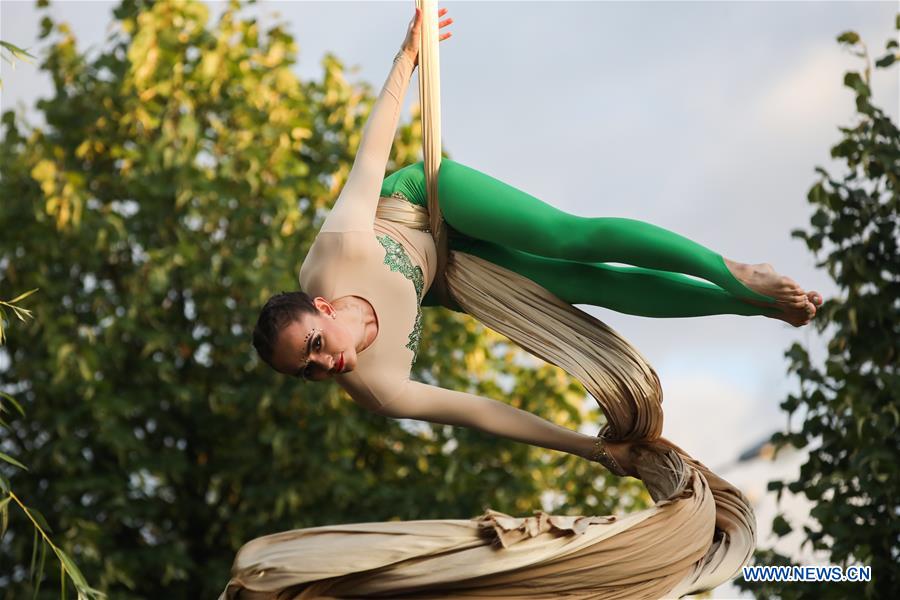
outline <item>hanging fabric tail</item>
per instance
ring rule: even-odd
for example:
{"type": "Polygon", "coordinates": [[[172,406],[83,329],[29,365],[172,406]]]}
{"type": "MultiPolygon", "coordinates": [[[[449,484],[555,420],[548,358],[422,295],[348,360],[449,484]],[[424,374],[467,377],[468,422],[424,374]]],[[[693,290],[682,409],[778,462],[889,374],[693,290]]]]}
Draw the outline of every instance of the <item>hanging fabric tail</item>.
{"type": "Polygon", "coordinates": [[[422,24],[419,57],[419,89],[423,144],[423,156],[430,225],[437,252],[437,276],[432,286],[433,291],[442,304],[447,305],[450,300],[443,274],[448,258],[448,247],[447,230],[439,207],[438,190],[438,176],[441,160],[441,132],[439,42],[438,11],[436,0],[416,0],[416,4],[422,13],[422,24]]]}

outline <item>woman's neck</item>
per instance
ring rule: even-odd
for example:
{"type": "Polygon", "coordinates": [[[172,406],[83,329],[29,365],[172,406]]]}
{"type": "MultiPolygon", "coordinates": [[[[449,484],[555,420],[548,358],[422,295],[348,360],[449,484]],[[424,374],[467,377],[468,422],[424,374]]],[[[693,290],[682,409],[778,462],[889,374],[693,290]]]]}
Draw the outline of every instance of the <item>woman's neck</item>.
{"type": "Polygon", "coordinates": [[[332,303],[338,314],[338,318],[342,320],[351,332],[354,339],[354,346],[357,352],[361,352],[370,345],[378,333],[377,319],[373,309],[369,303],[353,296],[347,296],[332,303]]]}

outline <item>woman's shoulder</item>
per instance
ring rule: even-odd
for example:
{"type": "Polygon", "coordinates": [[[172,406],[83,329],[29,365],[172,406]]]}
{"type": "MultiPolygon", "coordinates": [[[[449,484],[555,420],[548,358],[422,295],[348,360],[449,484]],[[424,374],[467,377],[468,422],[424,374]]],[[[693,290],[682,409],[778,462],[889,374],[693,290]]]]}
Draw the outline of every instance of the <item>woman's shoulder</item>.
{"type": "Polygon", "coordinates": [[[376,232],[372,230],[359,230],[341,231],[331,230],[319,232],[310,248],[308,255],[315,253],[320,254],[345,254],[350,253],[356,255],[370,252],[377,247],[376,232]]]}
{"type": "Polygon", "coordinates": [[[375,256],[379,247],[374,232],[352,231],[344,232],[329,231],[319,232],[302,261],[300,268],[299,275],[301,286],[310,284],[310,279],[321,277],[324,273],[335,273],[342,263],[351,262],[358,263],[366,260],[369,255],[375,256]]]}

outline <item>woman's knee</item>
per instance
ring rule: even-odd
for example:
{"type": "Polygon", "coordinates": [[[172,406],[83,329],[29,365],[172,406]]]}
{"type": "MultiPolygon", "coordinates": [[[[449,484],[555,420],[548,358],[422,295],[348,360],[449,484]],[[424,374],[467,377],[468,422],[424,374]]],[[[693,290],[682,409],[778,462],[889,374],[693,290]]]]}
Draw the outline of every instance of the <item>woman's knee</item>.
{"type": "Polygon", "coordinates": [[[608,225],[598,218],[588,218],[569,215],[549,225],[548,229],[552,234],[547,242],[552,245],[557,256],[568,260],[590,260],[594,262],[593,258],[597,253],[597,249],[603,239],[612,234],[608,225]]]}

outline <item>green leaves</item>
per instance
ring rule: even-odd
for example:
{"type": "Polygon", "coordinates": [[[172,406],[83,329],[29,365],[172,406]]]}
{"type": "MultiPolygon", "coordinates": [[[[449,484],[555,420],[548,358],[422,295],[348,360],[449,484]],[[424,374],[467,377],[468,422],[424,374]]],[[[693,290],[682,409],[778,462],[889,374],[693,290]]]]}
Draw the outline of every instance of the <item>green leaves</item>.
{"type": "MultiPolygon", "coordinates": [[[[0,399],[4,400],[12,404],[15,409],[19,412],[21,416],[25,416],[24,410],[19,402],[15,398],[10,395],[0,391],[0,399]]],[[[0,400],[0,412],[8,412],[8,410],[3,406],[3,402],[0,400]]]]}
{"type": "Polygon", "coordinates": [[[860,42],[860,37],[856,32],[848,31],[841,34],[837,37],[837,41],[842,44],[850,45],[854,45],[860,42]]]}
{"type": "Polygon", "coordinates": [[[4,453],[0,452],[0,459],[24,470],[28,470],[27,467],[20,462],[15,459],[4,453]]]}
{"type": "MultiPolygon", "coordinates": [[[[895,53],[889,53],[875,62],[876,66],[882,68],[887,67],[891,65],[898,60],[898,55],[895,53]]],[[[893,46],[889,45],[889,48],[893,47],[897,47],[896,42],[893,46]]]]}
{"type": "Polygon", "coordinates": [[[2,540],[8,527],[8,522],[9,504],[12,498],[9,495],[4,498],[0,498],[0,543],[2,540]]]}
{"type": "Polygon", "coordinates": [[[60,573],[61,597],[65,598],[67,594],[66,576],[71,578],[78,594],[78,599],[91,600],[105,600],[106,595],[99,591],[90,587],[79,569],[66,552],[54,544],[46,534],[51,530],[46,520],[40,512],[32,508],[25,507],[13,494],[0,503],[0,513],[2,513],[3,531],[6,529],[8,504],[10,500],[15,499],[23,511],[33,523],[34,527],[31,558],[29,569],[29,579],[32,589],[32,598],[38,598],[46,568],[46,560],[48,547],[53,551],[60,563],[61,568],[60,573]]]}
{"type": "Polygon", "coordinates": [[[855,90],[858,95],[862,97],[868,98],[871,94],[870,88],[863,80],[858,73],[852,72],[845,73],[844,81],[844,85],[855,90]]]}
{"type": "Polygon", "coordinates": [[[45,570],[47,545],[36,528],[34,532],[33,549],[31,564],[29,570],[29,579],[33,589],[33,599],[38,597],[45,570]]]}
{"type": "Polygon", "coordinates": [[[830,216],[826,211],[819,209],[815,213],[810,220],[811,224],[820,229],[824,229],[830,224],[831,220],[830,216]]]}
{"type": "MultiPolygon", "coordinates": [[[[34,57],[26,51],[10,43],[0,40],[0,59],[15,67],[15,59],[31,62],[27,59],[33,59],[34,57]]],[[[0,89],[2,89],[2,79],[0,79],[0,89]]]]}
{"type": "MultiPolygon", "coordinates": [[[[6,50],[14,58],[22,60],[26,60],[29,58],[36,58],[26,51],[10,43],[0,40],[0,49],[6,50]]],[[[14,64],[10,59],[0,53],[3,59],[10,64],[14,64]]]]}
{"type": "Polygon", "coordinates": [[[792,528],[783,515],[777,515],[773,521],[772,528],[773,532],[780,537],[787,535],[792,531],[792,528]]]}
{"type": "Polygon", "coordinates": [[[74,562],[62,549],[54,548],[54,551],[59,559],[65,570],[61,580],[64,586],[66,573],[71,578],[79,594],[79,598],[83,597],[88,598],[105,598],[105,594],[94,589],[89,586],[82,573],[74,562]]]}
{"type": "MultiPolygon", "coordinates": [[[[31,311],[15,305],[16,303],[26,298],[38,290],[35,288],[18,296],[12,300],[6,301],[0,301],[0,345],[5,344],[5,332],[3,322],[6,316],[3,306],[10,309],[17,318],[23,322],[32,317],[31,311]]],[[[9,398],[9,396],[4,395],[4,397],[9,398]]]]}
{"type": "MultiPolygon", "coordinates": [[[[879,108],[872,104],[867,67],[864,77],[854,71],[844,75],[844,84],[856,93],[858,113],[855,126],[839,128],[842,136],[830,152],[841,163],[834,176],[821,168],[815,169],[821,179],[810,188],[807,198],[814,210],[807,229],[795,229],[791,235],[805,241],[810,250],[827,254],[821,265],[827,268],[840,291],[821,307],[814,325],[830,337],[823,365],[812,364],[806,351],[796,343],[787,353],[789,371],[800,376],[800,391],[781,403],[784,410],[803,416],[799,427],[774,435],[772,442],[779,446],[790,444],[809,453],[795,482],[770,481],[769,490],[802,494],[812,502],[809,526],[802,527],[806,540],[816,549],[827,553],[832,564],[867,564],[872,567],[873,581],[853,587],[853,593],[871,597],[890,597],[900,584],[894,558],[900,551],[900,526],[894,516],[900,508],[900,439],[896,434],[900,416],[900,390],[895,369],[900,351],[900,309],[896,300],[900,294],[900,170],[900,128],[879,108]]],[[[841,598],[849,591],[839,586],[740,583],[741,587],[753,589],[760,597],[841,598]]],[[[757,564],[790,563],[788,559],[765,550],[757,553],[757,564]]],[[[792,533],[792,527],[781,514],[773,521],[773,530],[778,537],[792,533]]],[[[846,32],[838,38],[839,43],[864,46],[856,33],[846,32]]],[[[890,67],[894,58],[878,61],[879,66],[890,67]]],[[[898,47],[892,39],[887,49],[898,47]]]]}

